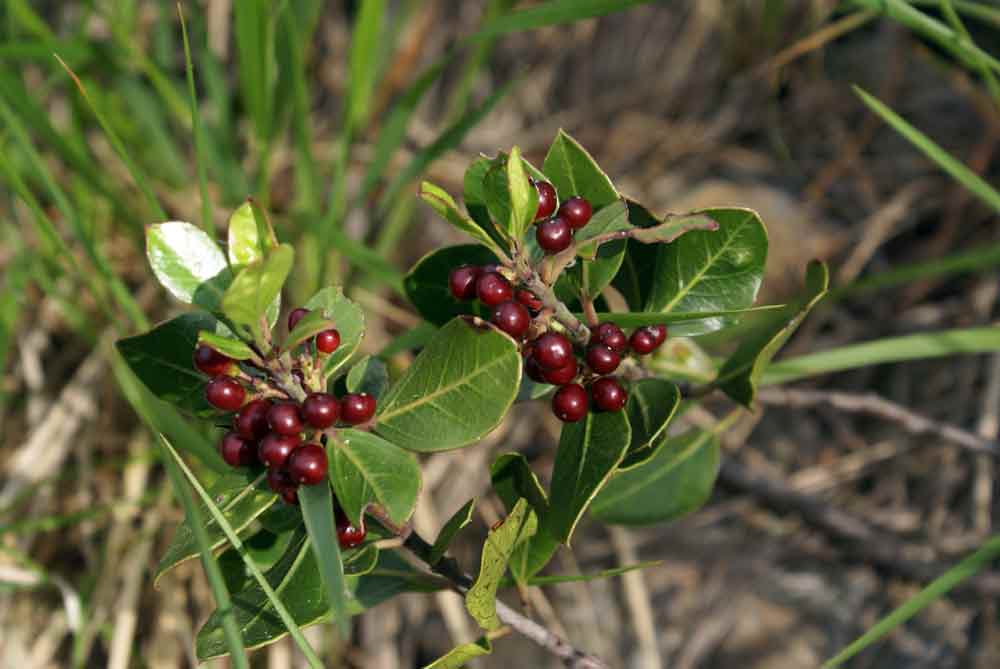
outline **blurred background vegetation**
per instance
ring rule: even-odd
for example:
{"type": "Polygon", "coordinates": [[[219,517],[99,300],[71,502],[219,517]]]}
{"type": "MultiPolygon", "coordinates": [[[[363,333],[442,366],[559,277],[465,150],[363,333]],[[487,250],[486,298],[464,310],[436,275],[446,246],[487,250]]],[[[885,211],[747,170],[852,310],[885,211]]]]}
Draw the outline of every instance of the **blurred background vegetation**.
{"type": "MultiPolygon", "coordinates": [[[[755,207],[768,225],[772,245],[764,301],[780,299],[798,286],[804,261],[816,256],[832,262],[835,294],[801,329],[786,352],[792,355],[877,338],[996,322],[1000,257],[998,176],[1000,7],[987,0],[719,0],[550,2],[409,0],[325,3],[316,0],[183,2],[193,72],[185,68],[185,34],[173,0],[4,1],[0,11],[0,488],[0,667],[193,666],[192,635],[213,607],[199,565],[188,564],[154,591],[150,571],[181,516],[150,440],[150,427],[167,433],[209,471],[218,464],[207,432],[151,398],[117,358],[110,344],[178,311],[151,278],[144,258],[143,225],[168,219],[197,222],[219,237],[230,212],[251,195],[271,210],[281,240],[297,244],[298,262],[285,304],[295,304],[325,283],[341,283],[370,313],[365,349],[372,353],[423,326],[399,295],[402,275],[423,252],[460,239],[413,196],[420,177],[460,194],[464,168],[473,157],[518,145],[536,164],[560,126],[582,141],[623,191],[661,212],[719,205],[755,207]],[[864,88],[901,117],[873,113],[851,86],[864,88]]],[[[630,532],[589,528],[553,565],[563,572],[591,571],[652,558],[665,563],[620,579],[552,586],[532,596],[536,616],[620,667],[815,667],[993,532],[995,461],[878,420],[822,406],[791,408],[779,398],[739,420],[725,440],[727,464],[714,498],[702,511],[670,527],[630,532]],[[832,508],[866,529],[860,534],[822,514],[832,508]],[[761,493],[760,478],[780,482],[791,497],[761,493]]],[[[876,366],[817,379],[813,386],[851,393],[874,392],[995,442],[1000,408],[1000,357],[970,356],[876,366]]],[[[856,667],[994,667],[1000,660],[996,581],[985,576],[931,606],[905,628],[852,661],[856,667]]],[[[308,631],[335,666],[414,667],[475,636],[457,597],[405,596],[358,620],[347,644],[317,628],[308,631]]],[[[544,472],[550,465],[557,428],[548,412],[525,404],[482,447],[428,459],[417,527],[431,534],[466,499],[486,490],[488,464],[498,450],[520,449],[544,472]]],[[[511,638],[480,666],[549,666],[532,645],[511,638]]],[[[255,666],[298,667],[293,647],[282,642],[254,657],[255,666]]],[[[461,557],[471,560],[496,511],[486,503],[461,557]]]]}

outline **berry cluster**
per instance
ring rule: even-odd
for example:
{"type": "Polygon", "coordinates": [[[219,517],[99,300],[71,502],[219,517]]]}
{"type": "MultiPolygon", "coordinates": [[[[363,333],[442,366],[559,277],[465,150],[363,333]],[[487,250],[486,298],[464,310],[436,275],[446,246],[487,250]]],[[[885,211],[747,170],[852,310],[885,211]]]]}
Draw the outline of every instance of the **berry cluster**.
{"type": "Polygon", "coordinates": [[[452,270],[449,277],[449,286],[451,293],[456,299],[464,301],[477,299],[485,305],[493,308],[491,320],[497,327],[516,339],[521,339],[528,332],[532,318],[542,309],[542,302],[531,291],[521,288],[516,289],[494,264],[481,267],[469,265],[462,265],[452,270]]]}
{"type": "Polygon", "coordinates": [[[540,198],[535,217],[536,227],[535,234],[538,245],[547,254],[559,253],[569,247],[577,230],[583,227],[590,221],[592,214],[592,207],[589,201],[579,196],[572,197],[562,202],[556,212],[557,193],[552,184],[544,181],[532,181],[540,198]]]}
{"type": "Polygon", "coordinates": [[[651,353],[667,339],[666,326],[658,325],[638,328],[628,337],[615,323],[602,323],[593,330],[589,344],[582,353],[582,366],[569,338],[559,333],[549,331],[526,345],[523,350],[526,374],[535,381],[561,386],[552,397],[552,411],[563,422],[576,422],[585,417],[591,405],[599,411],[620,411],[627,403],[627,393],[617,378],[609,375],[616,371],[629,350],[640,355],[651,353]]]}
{"type": "MultiPolygon", "coordinates": [[[[301,389],[295,393],[305,398],[297,402],[283,386],[271,383],[269,368],[245,360],[246,372],[230,358],[201,343],[194,351],[194,367],[211,377],[205,388],[206,400],[214,407],[226,413],[235,412],[230,429],[219,442],[220,453],[226,463],[234,467],[249,466],[262,463],[268,468],[267,483],[287,503],[296,505],[298,485],[316,485],[326,480],[328,468],[324,431],[338,424],[359,425],[370,421],[376,410],[375,397],[364,393],[349,393],[340,398],[310,387],[301,368],[292,369],[292,376],[301,389]]],[[[316,334],[313,344],[319,357],[334,352],[340,344],[340,334],[335,328],[316,334]]],[[[288,326],[290,332],[308,310],[300,308],[290,312],[288,326]]]]}

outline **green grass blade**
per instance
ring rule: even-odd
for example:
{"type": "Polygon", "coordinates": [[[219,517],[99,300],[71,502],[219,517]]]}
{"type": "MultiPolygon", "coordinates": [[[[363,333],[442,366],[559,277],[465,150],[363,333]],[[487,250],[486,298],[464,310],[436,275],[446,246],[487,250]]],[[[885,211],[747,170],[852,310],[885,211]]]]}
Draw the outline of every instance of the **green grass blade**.
{"type": "Polygon", "coordinates": [[[186,74],[192,121],[192,134],[202,209],[202,227],[209,235],[214,237],[214,229],[211,203],[208,190],[206,160],[204,153],[201,126],[188,33],[181,3],[177,2],[177,11],[181,26],[186,68],[186,74]]]}
{"type": "MultiPolygon", "coordinates": [[[[953,30],[965,40],[974,45],[974,40],[964,25],[952,1],[948,0],[940,0],[940,8],[946,19],[953,30]]],[[[981,75],[995,103],[1000,103],[1000,86],[993,71],[989,68],[989,63],[977,55],[976,60],[981,75]]]]}
{"type": "Polygon", "coordinates": [[[402,190],[415,180],[435,160],[442,154],[458,145],[469,131],[484,119],[498,102],[513,88],[517,80],[511,80],[492,94],[481,106],[472,110],[446,129],[431,145],[416,154],[402,171],[396,175],[387,188],[380,201],[379,212],[383,216],[389,209],[402,190]]]}
{"type": "Polygon", "coordinates": [[[888,338],[805,355],[774,363],[763,372],[762,385],[771,385],[793,381],[813,376],[878,364],[939,357],[952,355],[1000,352],[1000,327],[990,327],[966,328],[888,338]]]}
{"type": "MultiPolygon", "coordinates": [[[[952,0],[952,4],[958,12],[968,17],[988,24],[996,28],[1000,28],[1000,10],[998,8],[970,0],[952,0]]],[[[910,0],[910,4],[917,6],[938,7],[940,4],[940,0],[910,0]]]]}
{"type": "Polygon", "coordinates": [[[363,0],[353,28],[350,55],[350,86],[348,94],[348,124],[353,128],[360,127],[366,120],[377,73],[378,52],[385,11],[385,0],[363,0]]]}
{"type": "Polygon", "coordinates": [[[249,669],[249,664],[232,606],[232,602],[221,571],[213,553],[212,545],[208,538],[202,518],[189,490],[171,454],[177,456],[161,433],[158,437],[160,444],[164,451],[164,463],[175,495],[182,504],[188,524],[192,530],[199,550],[204,571],[217,606],[221,613],[224,637],[234,666],[240,669],[249,669]]]}
{"type": "Polygon", "coordinates": [[[86,89],[75,73],[57,54],[55,57],[73,80],[81,95],[94,115],[116,152],[123,161],[140,190],[144,194],[151,209],[160,220],[166,220],[167,216],[149,185],[146,178],[130,154],[101,111],[93,102],[86,89]]]}
{"type": "Polygon", "coordinates": [[[853,86],[855,91],[866,105],[934,162],[984,202],[1000,213],[1000,193],[979,176],[954,158],[943,149],[880,101],[859,87],[853,86]]]}
{"type": "Polygon", "coordinates": [[[169,442],[163,441],[164,446],[169,452],[203,502],[218,525],[222,529],[230,543],[243,559],[247,569],[262,589],[281,620],[288,630],[290,635],[313,669],[322,669],[323,664],[294,620],[263,574],[248,554],[246,547],[228,521],[200,482],[169,442]]]}
{"type": "Polygon", "coordinates": [[[317,561],[320,566],[322,578],[328,595],[333,619],[342,633],[346,636],[348,617],[344,569],[335,527],[332,492],[329,485],[324,481],[321,485],[300,486],[298,494],[309,539],[317,561]]]}
{"type": "Polygon", "coordinates": [[[551,0],[546,2],[496,18],[470,37],[465,41],[474,41],[486,39],[510,33],[529,30],[596,17],[618,12],[643,4],[647,4],[653,0],[551,0]]]}
{"type": "Polygon", "coordinates": [[[976,574],[1000,556],[1000,536],[994,536],[985,543],[975,552],[950,569],[873,626],[866,632],[823,665],[823,669],[833,669],[839,666],[911,618],[962,582],[976,574]]]}

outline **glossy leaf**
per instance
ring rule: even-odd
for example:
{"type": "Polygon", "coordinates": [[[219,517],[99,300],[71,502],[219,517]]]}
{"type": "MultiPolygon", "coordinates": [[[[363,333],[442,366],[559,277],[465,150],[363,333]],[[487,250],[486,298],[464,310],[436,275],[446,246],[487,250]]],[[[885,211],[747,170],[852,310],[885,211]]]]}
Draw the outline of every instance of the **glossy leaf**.
{"type": "Polygon", "coordinates": [[[590,509],[595,518],[607,523],[642,526],[671,521],[698,509],[709,497],[717,476],[720,457],[719,441],[711,431],[695,429],[678,436],[666,439],[657,446],[654,453],[639,466],[617,474],[594,499],[590,509]]]}
{"type": "Polygon", "coordinates": [[[299,486],[298,496],[312,551],[319,566],[323,584],[334,620],[342,630],[347,631],[347,596],[344,569],[334,517],[333,498],[329,485],[324,483],[319,485],[299,486]]]}
{"type": "Polygon", "coordinates": [[[371,356],[365,356],[352,366],[346,377],[346,389],[352,393],[365,393],[371,395],[377,399],[383,395],[389,384],[389,376],[387,367],[381,359],[371,356]]]}
{"type": "Polygon", "coordinates": [[[234,211],[229,220],[227,231],[227,252],[230,264],[236,267],[249,265],[262,260],[267,253],[277,246],[277,241],[273,231],[270,227],[262,213],[255,216],[253,202],[247,201],[234,211]]]}
{"type": "Polygon", "coordinates": [[[246,267],[238,272],[222,299],[222,311],[234,324],[245,327],[259,342],[262,338],[262,320],[268,317],[268,311],[278,297],[294,263],[294,252],[291,246],[284,244],[277,247],[262,261],[246,267]]]}
{"type": "Polygon", "coordinates": [[[229,336],[220,335],[210,331],[203,330],[198,333],[198,344],[203,344],[235,360],[246,360],[251,358],[254,354],[251,348],[242,341],[229,336]]]}
{"type": "Polygon", "coordinates": [[[510,246],[511,240],[507,237],[506,230],[494,223],[487,205],[486,176],[494,166],[494,160],[481,155],[469,165],[464,175],[463,188],[463,200],[469,216],[492,238],[499,248],[506,248],[510,246]]]}
{"type": "Polygon", "coordinates": [[[807,268],[804,291],[800,298],[785,309],[771,314],[747,337],[743,339],[737,349],[725,362],[719,372],[716,384],[731,398],[749,408],[753,403],[760,378],[764,370],[778,351],[795,331],[810,311],[826,294],[829,282],[828,272],[824,263],[815,260],[807,268]]]}
{"type": "MultiPolygon", "coordinates": [[[[296,529],[292,528],[278,534],[264,528],[244,540],[246,553],[260,569],[265,571],[273,567],[287,551],[296,536],[296,529]]],[[[224,576],[227,589],[231,593],[244,589],[252,578],[240,553],[230,546],[218,558],[218,564],[224,576]]]]}
{"type": "Polygon", "coordinates": [[[424,669],[460,669],[465,666],[468,661],[478,657],[489,655],[492,651],[492,647],[488,638],[482,637],[476,641],[460,645],[454,648],[445,655],[424,667],[424,669]]]}
{"type": "Polygon", "coordinates": [[[542,170],[556,189],[561,201],[573,196],[579,196],[588,200],[595,211],[611,204],[620,198],[611,181],[585,149],[574,139],[561,129],[552,144],[544,160],[542,170]]]}
{"type": "Polygon", "coordinates": [[[438,534],[428,556],[428,563],[433,566],[444,556],[456,535],[471,522],[476,500],[472,498],[457,510],[444,524],[438,534]]]}
{"type": "Polygon", "coordinates": [[[331,476],[339,503],[353,523],[360,523],[363,511],[371,503],[378,502],[393,522],[403,524],[408,520],[413,511],[421,485],[421,470],[414,456],[410,453],[378,436],[365,431],[350,429],[341,429],[328,448],[331,452],[330,466],[331,476]]]}
{"type": "Polygon", "coordinates": [[[446,191],[428,182],[422,182],[418,195],[427,203],[443,218],[455,227],[469,235],[496,253],[501,250],[492,237],[476,222],[460,211],[456,203],[446,191]]]}
{"type": "Polygon", "coordinates": [[[581,421],[564,425],[553,469],[549,505],[549,512],[543,520],[543,526],[550,535],[562,543],[569,544],[575,527],[591,502],[608,481],[625,454],[630,443],[631,431],[625,411],[611,412],[590,412],[581,421]]]}
{"type": "Polygon", "coordinates": [[[365,333],[365,318],[363,310],[356,303],[344,296],[341,287],[329,287],[319,291],[305,303],[304,307],[314,311],[321,311],[332,320],[341,337],[340,346],[332,353],[326,356],[323,365],[323,378],[328,378],[340,370],[357,351],[361,344],[365,333]]]}
{"type": "Polygon", "coordinates": [[[599,246],[593,260],[581,260],[565,274],[573,284],[577,294],[591,299],[596,298],[605,287],[610,284],[619,271],[625,257],[626,247],[626,240],[616,240],[599,246]]]}
{"type": "Polygon", "coordinates": [[[496,594],[502,578],[507,569],[509,560],[516,544],[523,539],[529,508],[527,500],[520,500],[500,525],[489,531],[482,552],[480,569],[475,581],[466,594],[466,608],[482,629],[489,631],[498,629],[502,624],[496,613],[496,594]]]}
{"type": "Polygon", "coordinates": [[[663,218],[662,222],[652,227],[644,228],[636,228],[631,231],[629,237],[645,244],[670,243],[674,241],[684,234],[693,230],[714,231],[718,229],[719,225],[714,219],[702,214],[670,214],[663,218]]]}
{"type": "Polygon", "coordinates": [[[296,324],[294,329],[289,333],[285,343],[285,349],[291,350],[310,340],[319,333],[326,330],[335,328],[337,324],[321,309],[311,311],[300,319],[296,324]]]}
{"type": "Polygon", "coordinates": [[[622,471],[641,463],[647,457],[652,454],[653,447],[663,437],[680,403],[680,391],[674,383],[658,378],[646,378],[632,384],[626,409],[631,429],[631,441],[626,455],[618,469],[622,471]]]}
{"type": "Polygon", "coordinates": [[[520,150],[514,146],[506,163],[506,172],[511,210],[508,226],[511,236],[515,239],[521,239],[534,221],[535,214],[538,208],[538,192],[529,181],[521,156],[520,150]]]}
{"type": "Polygon", "coordinates": [[[146,250],[151,269],[158,280],[175,298],[185,303],[198,305],[209,311],[217,311],[225,291],[232,279],[232,275],[221,249],[203,230],[187,222],[174,221],[148,226],[146,230],[146,250]]]}
{"type": "Polygon", "coordinates": [[[502,454],[494,461],[490,468],[491,484],[494,491],[508,510],[512,509],[518,499],[522,498],[526,499],[533,509],[543,516],[548,506],[547,496],[541,484],[524,455],[520,453],[512,452],[502,454]]]}
{"type": "MultiPolygon", "coordinates": [[[[267,486],[265,474],[259,470],[241,469],[232,471],[221,478],[209,490],[213,500],[237,534],[246,529],[276,502],[277,497],[267,486]]],[[[170,545],[161,557],[156,572],[153,586],[158,586],[160,578],[168,571],[180,564],[199,555],[199,551],[192,531],[185,520],[178,527],[170,545]]],[[[208,518],[205,527],[213,549],[218,549],[228,544],[224,531],[203,509],[202,516],[208,518]]]]}
{"type": "MultiPolygon", "coordinates": [[[[683,336],[680,332],[684,330],[694,321],[700,321],[712,318],[730,318],[734,319],[759,312],[770,312],[784,309],[788,306],[782,303],[773,305],[764,305],[742,309],[696,312],[673,312],[669,313],[651,312],[618,312],[598,313],[598,321],[603,322],[613,322],[624,328],[632,328],[644,326],[661,324],[675,326],[670,329],[670,336],[683,336]]],[[[584,314],[576,313],[577,318],[583,318],[584,314]]]]}
{"type": "Polygon", "coordinates": [[[200,414],[206,414],[212,411],[204,396],[204,390],[208,379],[193,366],[193,356],[200,331],[215,331],[217,321],[208,314],[193,312],[184,314],[156,326],[144,334],[122,339],[116,343],[117,349],[132,371],[149,389],[155,396],[185,411],[200,414]]]}
{"type": "MultiPolygon", "coordinates": [[[[708,215],[720,225],[717,231],[695,230],[684,235],[671,244],[660,245],[646,310],[668,313],[731,310],[749,308],[755,299],[762,279],[767,252],[767,234],[756,212],[746,209],[711,209],[693,213],[708,215]]],[[[723,316],[702,320],[698,328],[690,327],[678,333],[689,336],[719,329],[731,321],[723,316]]]]}
{"type": "Polygon", "coordinates": [[[376,431],[394,443],[403,445],[410,450],[426,452],[453,449],[476,442],[497,426],[514,400],[521,379],[521,358],[516,341],[491,326],[458,317],[441,329],[418,356],[404,375],[386,394],[378,408],[376,431]]]}
{"type": "Polygon", "coordinates": [[[455,299],[449,290],[449,277],[451,270],[463,264],[480,266],[498,263],[497,256],[485,246],[475,244],[446,247],[432,251],[418,261],[404,279],[404,286],[407,297],[424,319],[436,325],[443,325],[456,316],[466,314],[489,318],[490,310],[477,300],[461,301],[455,299]]]}

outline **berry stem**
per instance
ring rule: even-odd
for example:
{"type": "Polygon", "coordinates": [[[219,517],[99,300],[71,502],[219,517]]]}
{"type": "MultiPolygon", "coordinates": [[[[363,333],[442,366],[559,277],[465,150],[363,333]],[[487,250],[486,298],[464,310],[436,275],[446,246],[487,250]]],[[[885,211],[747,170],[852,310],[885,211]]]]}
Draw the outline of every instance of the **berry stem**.
{"type": "Polygon", "coordinates": [[[576,318],[564,303],[558,299],[552,289],[529,264],[525,256],[517,253],[515,271],[522,284],[540,299],[544,308],[550,310],[553,316],[560,324],[564,326],[570,336],[580,345],[586,345],[590,339],[590,332],[587,326],[576,318]]]}
{"type": "Polygon", "coordinates": [[[586,320],[589,327],[592,328],[596,327],[599,323],[599,319],[594,304],[594,300],[588,297],[581,296],[581,303],[586,320]]]}

